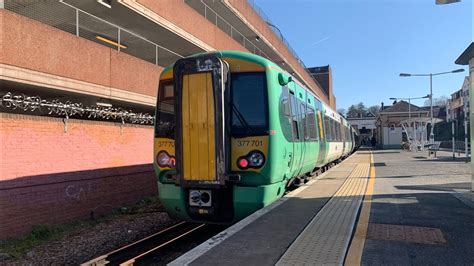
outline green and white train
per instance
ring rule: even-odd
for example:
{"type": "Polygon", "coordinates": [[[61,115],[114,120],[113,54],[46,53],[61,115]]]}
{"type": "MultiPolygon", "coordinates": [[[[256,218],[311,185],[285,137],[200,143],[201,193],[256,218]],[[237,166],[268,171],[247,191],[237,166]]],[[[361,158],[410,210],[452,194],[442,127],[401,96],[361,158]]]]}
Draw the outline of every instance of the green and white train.
{"type": "Polygon", "coordinates": [[[329,165],[346,157],[356,149],[356,134],[346,120],[326,105],[312,92],[276,64],[260,56],[238,51],[217,51],[195,55],[180,60],[163,71],[160,77],[156,114],[154,148],[156,174],[161,202],[171,216],[190,221],[210,223],[233,223],[282,197],[289,186],[307,179],[319,170],[325,170],[329,165]]]}

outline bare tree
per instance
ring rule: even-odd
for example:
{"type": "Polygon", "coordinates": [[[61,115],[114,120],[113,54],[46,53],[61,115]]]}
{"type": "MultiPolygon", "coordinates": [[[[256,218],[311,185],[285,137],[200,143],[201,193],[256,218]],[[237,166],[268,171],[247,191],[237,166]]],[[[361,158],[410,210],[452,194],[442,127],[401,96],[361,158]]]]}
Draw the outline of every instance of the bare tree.
{"type": "Polygon", "coordinates": [[[363,102],[359,102],[357,105],[358,113],[359,111],[359,116],[363,117],[366,116],[367,112],[367,109],[364,103],[363,102]]]}
{"type": "Polygon", "coordinates": [[[345,117],[346,115],[346,110],[344,108],[341,108],[337,109],[337,112],[341,115],[345,117]]]}
{"type": "MultiPolygon", "coordinates": [[[[446,106],[448,102],[449,98],[448,97],[443,95],[437,98],[433,98],[433,106],[446,106]]],[[[430,100],[429,99],[424,101],[424,106],[430,106],[430,100]]]]}
{"type": "Polygon", "coordinates": [[[368,109],[368,113],[369,112],[375,115],[376,116],[377,116],[380,110],[380,105],[372,105],[374,106],[370,106],[368,109]]]}

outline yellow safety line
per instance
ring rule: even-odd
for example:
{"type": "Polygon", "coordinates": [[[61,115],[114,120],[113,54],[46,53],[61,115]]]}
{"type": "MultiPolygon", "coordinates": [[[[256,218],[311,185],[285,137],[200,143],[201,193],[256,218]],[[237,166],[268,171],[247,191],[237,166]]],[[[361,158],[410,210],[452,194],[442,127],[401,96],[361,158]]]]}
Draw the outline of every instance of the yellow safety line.
{"type": "Polygon", "coordinates": [[[356,231],[351,242],[347,256],[346,255],[345,265],[361,265],[361,259],[363,252],[365,241],[367,234],[369,219],[370,215],[371,203],[374,187],[375,181],[375,168],[373,164],[373,155],[371,151],[371,157],[370,174],[362,207],[357,226],[356,231]]]}

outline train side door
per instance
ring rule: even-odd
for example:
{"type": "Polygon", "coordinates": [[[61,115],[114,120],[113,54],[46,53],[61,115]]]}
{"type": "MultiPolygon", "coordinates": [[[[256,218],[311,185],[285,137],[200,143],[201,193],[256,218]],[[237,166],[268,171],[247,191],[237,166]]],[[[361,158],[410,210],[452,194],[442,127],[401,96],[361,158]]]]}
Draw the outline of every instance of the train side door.
{"type": "Polygon", "coordinates": [[[303,132],[301,132],[300,109],[298,101],[296,95],[294,83],[289,86],[289,93],[291,116],[291,121],[293,141],[292,143],[293,145],[292,159],[291,168],[290,173],[291,171],[291,176],[296,176],[299,172],[301,161],[301,157],[302,147],[301,143],[303,136],[303,132]]]}
{"type": "Polygon", "coordinates": [[[320,101],[316,99],[316,113],[317,123],[319,131],[319,152],[318,156],[317,165],[319,167],[323,166],[325,162],[326,150],[326,135],[327,133],[324,128],[323,113],[322,105],[320,101]]]}
{"type": "Polygon", "coordinates": [[[298,175],[301,175],[303,169],[305,165],[306,157],[306,151],[309,138],[306,126],[307,113],[306,106],[307,96],[305,91],[299,90],[297,95],[299,100],[298,104],[299,108],[300,115],[299,119],[300,133],[300,141],[301,147],[300,158],[300,162],[298,175]]]}
{"type": "Polygon", "coordinates": [[[343,143],[342,153],[344,154],[344,153],[346,149],[346,144],[347,146],[346,141],[347,143],[346,136],[345,127],[343,122],[342,117],[339,118],[340,122],[341,139],[341,140],[343,143]]]}

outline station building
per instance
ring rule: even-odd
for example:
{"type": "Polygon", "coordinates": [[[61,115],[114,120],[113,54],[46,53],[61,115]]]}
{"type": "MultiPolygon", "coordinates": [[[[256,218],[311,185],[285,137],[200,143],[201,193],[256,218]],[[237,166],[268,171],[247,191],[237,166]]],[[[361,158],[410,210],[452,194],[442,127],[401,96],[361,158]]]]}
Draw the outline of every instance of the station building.
{"type": "Polygon", "coordinates": [[[134,0],[0,0],[0,135],[1,143],[0,174],[0,239],[27,233],[34,225],[63,223],[77,218],[92,217],[112,211],[118,207],[158,193],[152,165],[153,135],[153,118],[159,74],[162,69],[180,58],[200,52],[228,49],[251,52],[265,57],[279,64],[317,94],[321,100],[335,108],[332,92],[322,89],[278,30],[259,9],[250,2],[239,0],[204,1],[194,0],[174,1],[134,0]]]}
{"type": "Polygon", "coordinates": [[[356,131],[359,135],[359,139],[360,139],[362,143],[360,144],[365,145],[369,145],[371,140],[371,138],[375,136],[376,126],[376,116],[370,112],[368,112],[364,115],[363,114],[359,114],[359,116],[355,117],[347,117],[347,120],[356,131]]]}
{"type": "MultiPolygon", "coordinates": [[[[420,107],[402,100],[400,101],[395,101],[392,105],[386,106],[383,102],[379,113],[376,117],[376,121],[375,122],[376,128],[373,133],[376,139],[377,147],[383,149],[396,149],[401,148],[402,143],[408,141],[407,136],[403,129],[402,122],[410,117],[413,118],[430,118],[430,106],[424,106],[420,107]]],[[[433,106],[433,117],[439,121],[446,121],[446,107],[442,106],[433,106]]],[[[425,128],[424,134],[428,134],[423,138],[426,140],[429,138],[428,133],[428,129],[425,128]]],[[[439,129],[435,128],[436,136],[439,136],[439,129]]]]}

